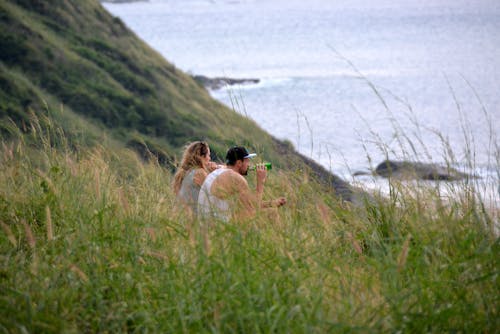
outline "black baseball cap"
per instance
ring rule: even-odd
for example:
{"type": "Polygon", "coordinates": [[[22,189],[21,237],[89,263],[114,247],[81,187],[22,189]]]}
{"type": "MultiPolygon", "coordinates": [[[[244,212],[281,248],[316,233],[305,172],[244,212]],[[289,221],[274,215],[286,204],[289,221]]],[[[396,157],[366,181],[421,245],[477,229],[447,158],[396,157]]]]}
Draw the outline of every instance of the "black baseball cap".
{"type": "Polygon", "coordinates": [[[230,165],[234,165],[238,160],[242,160],[246,158],[252,158],[256,156],[258,154],[254,153],[249,153],[245,147],[239,146],[235,146],[230,148],[227,152],[226,157],[226,164],[230,165]]]}

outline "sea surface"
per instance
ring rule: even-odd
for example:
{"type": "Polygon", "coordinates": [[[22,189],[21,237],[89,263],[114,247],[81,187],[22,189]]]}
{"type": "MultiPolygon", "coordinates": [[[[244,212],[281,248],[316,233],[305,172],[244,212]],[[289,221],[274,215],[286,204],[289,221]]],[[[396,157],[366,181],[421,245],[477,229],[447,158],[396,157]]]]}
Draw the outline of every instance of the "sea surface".
{"type": "Polygon", "coordinates": [[[189,73],[214,77],[259,78],[259,84],[233,86],[210,92],[212,96],[240,113],[249,117],[274,136],[290,141],[299,151],[349,181],[355,180],[354,172],[370,170],[386,158],[416,160],[441,163],[452,161],[454,166],[473,172],[497,183],[500,175],[498,150],[500,130],[500,1],[496,0],[390,0],[307,0],[152,0],[148,1],[104,5],[112,14],[119,17],[139,36],[177,67],[189,73]]]}

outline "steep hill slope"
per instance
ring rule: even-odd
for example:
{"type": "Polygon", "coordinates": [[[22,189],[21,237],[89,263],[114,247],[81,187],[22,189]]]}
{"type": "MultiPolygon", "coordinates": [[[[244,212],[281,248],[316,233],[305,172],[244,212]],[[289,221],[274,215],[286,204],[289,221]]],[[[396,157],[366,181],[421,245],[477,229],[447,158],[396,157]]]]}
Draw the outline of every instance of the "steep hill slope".
{"type": "Polygon", "coordinates": [[[7,139],[11,120],[28,132],[30,114],[51,112],[66,132],[67,136],[87,145],[100,141],[103,136],[109,137],[118,145],[128,145],[145,156],[148,151],[158,156],[160,161],[172,167],[181,147],[189,141],[202,139],[209,141],[215,158],[222,156],[229,145],[237,144],[247,145],[278,165],[288,168],[313,169],[313,174],[333,185],[344,198],[351,199],[351,189],[347,184],[312,161],[300,155],[288,144],[275,139],[250,120],[238,114],[211,98],[205,89],[188,75],[174,67],[131,32],[120,19],[112,16],[96,1],[42,0],[38,1],[19,0],[0,2],[0,133],[7,139]]]}

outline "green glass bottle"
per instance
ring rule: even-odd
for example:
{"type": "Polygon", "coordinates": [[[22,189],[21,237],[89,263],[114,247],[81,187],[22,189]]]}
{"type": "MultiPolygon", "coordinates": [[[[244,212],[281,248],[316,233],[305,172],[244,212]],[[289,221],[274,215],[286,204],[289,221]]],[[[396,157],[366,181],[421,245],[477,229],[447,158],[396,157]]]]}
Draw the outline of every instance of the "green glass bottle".
{"type": "Polygon", "coordinates": [[[265,162],[261,163],[258,163],[249,167],[249,170],[253,171],[254,170],[255,170],[257,165],[264,165],[266,170],[271,170],[272,168],[272,163],[270,162],[265,162]]]}

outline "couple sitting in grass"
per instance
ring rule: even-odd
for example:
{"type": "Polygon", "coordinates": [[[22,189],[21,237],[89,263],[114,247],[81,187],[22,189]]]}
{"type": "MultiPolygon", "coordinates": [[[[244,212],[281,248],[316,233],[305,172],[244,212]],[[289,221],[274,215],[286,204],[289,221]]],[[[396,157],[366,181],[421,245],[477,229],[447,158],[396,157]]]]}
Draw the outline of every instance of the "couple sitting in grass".
{"type": "Polygon", "coordinates": [[[258,210],[262,208],[275,208],[286,204],[286,199],[282,197],[269,201],[262,201],[264,186],[267,175],[267,169],[261,164],[256,164],[256,191],[252,192],[245,177],[248,173],[250,161],[257,154],[249,154],[246,148],[239,146],[231,147],[226,153],[226,165],[218,165],[211,161],[209,145],[205,142],[198,141],[189,144],[185,150],[180,167],[174,177],[173,188],[178,200],[190,216],[202,218],[217,219],[227,222],[231,219],[247,219],[255,216],[258,210]]]}

